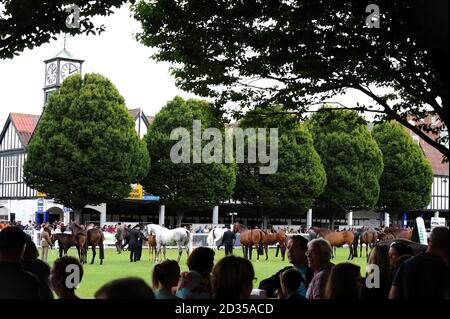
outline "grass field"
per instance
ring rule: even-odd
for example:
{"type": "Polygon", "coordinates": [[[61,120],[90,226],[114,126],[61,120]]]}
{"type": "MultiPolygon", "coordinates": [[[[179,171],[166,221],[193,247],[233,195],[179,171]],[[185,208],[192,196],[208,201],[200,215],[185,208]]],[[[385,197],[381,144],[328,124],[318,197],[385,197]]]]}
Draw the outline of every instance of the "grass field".
{"type": "MultiPolygon", "coordinates": [[[[151,273],[154,263],[149,261],[148,249],[144,248],[142,261],[134,263],[129,262],[129,252],[125,252],[120,255],[116,253],[115,249],[106,249],[104,264],[99,266],[98,251],[97,252],[96,263],[84,265],[84,277],[76,293],[83,298],[93,298],[96,291],[104,284],[114,279],[132,276],[140,277],[150,284],[151,280],[151,273]]],[[[258,263],[255,259],[256,258],[255,251],[253,253],[253,264],[257,278],[255,288],[257,288],[260,281],[272,275],[280,269],[289,265],[287,258],[283,262],[280,257],[275,258],[275,249],[269,249],[269,258],[266,262],[263,257],[258,263]]],[[[333,259],[333,263],[337,263],[346,262],[348,255],[348,248],[337,248],[337,257],[333,259]]],[[[352,262],[360,266],[362,274],[365,270],[366,258],[361,258],[357,257],[352,262]]],[[[57,257],[57,249],[49,250],[49,263],[51,266],[53,262],[57,257]]],[[[185,251],[183,254],[180,263],[181,272],[187,270],[185,251]]],[[[167,253],[167,258],[176,260],[177,250],[169,249],[167,253]]],[[[216,262],[224,256],[224,250],[222,249],[216,253],[216,262]]],[[[242,249],[235,249],[234,254],[238,256],[242,256],[242,249]]],[[[77,252],[74,248],[69,250],[69,255],[77,256],[77,252]]],[[[93,253],[90,251],[88,257],[89,263],[93,253]]]]}

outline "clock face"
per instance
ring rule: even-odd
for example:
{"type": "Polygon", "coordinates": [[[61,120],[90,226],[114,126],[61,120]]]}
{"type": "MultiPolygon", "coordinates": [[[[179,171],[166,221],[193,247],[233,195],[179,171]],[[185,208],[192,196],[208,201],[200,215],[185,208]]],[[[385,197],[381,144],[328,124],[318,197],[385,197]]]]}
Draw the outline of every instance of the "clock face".
{"type": "Polygon", "coordinates": [[[78,72],[78,68],[75,64],[71,63],[64,63],[61,69],[61,78],[63,81],[66,77],[75,73],[78,72]]]}
{"type": "Polygon", "coordinates": [[[56,63],[50,63],[47,67],[47,79],[46,77],[47,84],[53,84],[56,82],[57,74],[57,68],[56,63]]]}

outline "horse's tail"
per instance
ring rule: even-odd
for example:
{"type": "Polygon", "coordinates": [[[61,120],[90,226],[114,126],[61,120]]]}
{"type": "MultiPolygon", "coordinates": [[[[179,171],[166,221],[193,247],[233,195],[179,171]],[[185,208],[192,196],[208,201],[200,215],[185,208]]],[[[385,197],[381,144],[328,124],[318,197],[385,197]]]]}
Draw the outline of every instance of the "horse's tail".
{"type": "Polygon", "coordinates": [[[99,242],[99,257],[101,261],[101,263],[104,258],[104,235],[102,231],[100,231],[101,237],[101,238],[99,242]]]}
{"type": "Polygon", "coordinates": [[[263,255],[264,253],[264,248],[263,244],[264,232],[261,230],[259,230],[260,234],[260,239],[258,245],[258,253],[259,255],[263,255]]]}
{"type": "Polygon", "coordinates": [[[192,251],[193,247],[193,237],[192,233],[188,230],[186,228],[187,240],[186,245],[188,252],[189,255],[192,251]]]}
{"type": "Polygon", "coordinates": [[[213,245],[214,247],[214,235],[215,227],[213,230],[208,233],[207,240],[208,246],[212,247],[213,245]]]}

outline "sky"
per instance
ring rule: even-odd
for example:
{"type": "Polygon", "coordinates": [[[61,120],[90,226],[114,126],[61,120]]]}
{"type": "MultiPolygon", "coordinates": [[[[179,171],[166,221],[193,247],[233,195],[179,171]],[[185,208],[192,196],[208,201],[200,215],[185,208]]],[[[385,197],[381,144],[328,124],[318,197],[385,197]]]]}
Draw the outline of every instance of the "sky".
{"type": "MultiPolygon", "coordinates": [[[[93,20],[96,25],[104,24],[107,30],[100,35],[81,35],[67,38],[66,49],[77,58],[84,59],[83,73],[92,72],[100,73],[108,78],[114,83],[125,100],[128,108],[141,108],[146,115],[154,115],[170,100],[178,94],[184,98],[195,97],[195,95],[176,88],[174,79],[170,74],[168,63],[157,62],[151,59],[155,49],[143,46],[135,40],[134,35],[141,30],[139,23],[131,17],[128,5],[125,5],[109,17],[98,17],[93,20]]],[[[27,49],[12,59],[0,60],[0,125],[3,126],[10,112],[41,114],[44,100],[43,86],[44,86],[45,65],[43,61],[54,56],[63,49],[63,36],[59,35],[58,39],[33,49],[27,49]]],[[[331,100],[340,102],[348,106],[356,106],[356,101],[370,103],[370,99],[359,92],[353,91],[331,100]]]]}

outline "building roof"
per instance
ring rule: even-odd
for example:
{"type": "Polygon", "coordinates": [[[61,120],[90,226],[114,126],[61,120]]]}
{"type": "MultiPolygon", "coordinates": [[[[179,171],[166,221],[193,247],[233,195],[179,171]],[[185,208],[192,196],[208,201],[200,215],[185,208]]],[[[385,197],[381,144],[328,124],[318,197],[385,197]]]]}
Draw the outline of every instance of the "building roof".
{"type": "MultiPolygon", "coordinates": [[[[40,115],[27,114],[23,113],[10,113],[9,119],[15,128],[17,132],[19,138],[22,144],[26,147],[30,140],[39,121],[40,115]]],[[[130,109],[129,112],[132,117],[136,120],[139,116],[141,109],[130,109]]],[[[152,116],[144,116],[149,122],[153,121],[154,117],[152,116]]],[[[8,120],[3,130],[5,131],[8,124],[8,120]]]]}
{"type": "Polygon", "coordinates": [[[59,52],[53,57],[45,60],[44,62],[47,62],[53,60],[60,59],[78,61],[83,62],[83,60],[79,59],[74,56],[68,51],[65,48],[59,52]]]}
{"type": "Polygon", "coordinates": [[[39,115],[26,114],[22,113],[10,113],[10,117],[11,121],[15,128],[19,138],[23,145],[27,146],[36,127],[40,117],[39,115]]]}
{"type": "MultiPolygon", "coordinates": [[[[407,129],[410,133],[414,137],[419,140],[419,144],[426,157],[430,163],[432,167],[434,175],[438,175],[449,176],[449,163],[442,163],[443,155],[436,149],[419,137],[413,132],[411,130],[407,129]]],[[[440,126],[443,122],[436,116],[430,113],[426,117],[420,120],[420,122],[415,121],[410,118],[411,124],[416,123],[416,125],[423,124],[430,125],[436,127],[440,126]]],[[[434,140],[436,139],[436,135],[431,132],[425,132],[428,136],[434,140]]]]}

